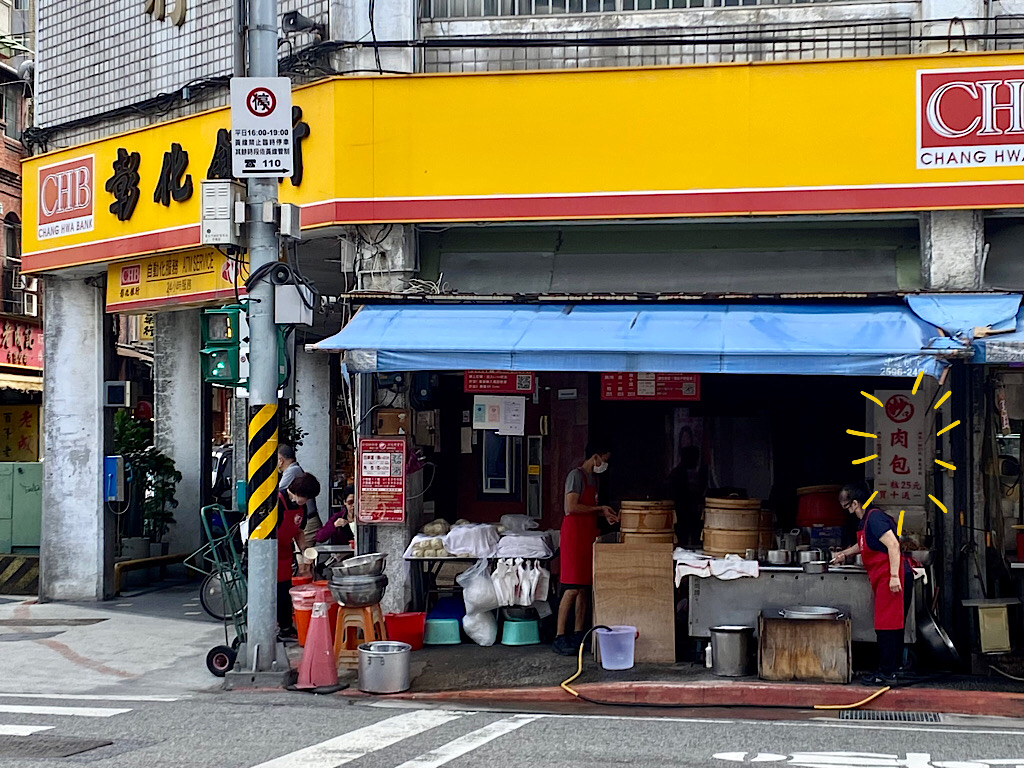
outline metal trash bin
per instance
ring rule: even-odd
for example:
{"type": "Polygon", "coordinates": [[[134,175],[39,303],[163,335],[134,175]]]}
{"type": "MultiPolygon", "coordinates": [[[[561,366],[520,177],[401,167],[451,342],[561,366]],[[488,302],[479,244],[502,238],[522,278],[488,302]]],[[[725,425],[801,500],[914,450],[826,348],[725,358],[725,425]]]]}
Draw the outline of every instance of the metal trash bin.
{"type": "Polygon", "coordinates": [[[410,688],[410,654],[413,647],[407,643],[391,641],[375,641],[361,644],[358,648],[358,686],[361,691],[368,693],[386,694],[403,692],[410,688]]]}
{"type": "Polygon", "coordinates": [[[750,666],[751,652],[754,628],[746,626],[724,625],[710,628],[712,651],[712,670],[715,675],[729,677],[741,677],[750,675],[750,666]]]}

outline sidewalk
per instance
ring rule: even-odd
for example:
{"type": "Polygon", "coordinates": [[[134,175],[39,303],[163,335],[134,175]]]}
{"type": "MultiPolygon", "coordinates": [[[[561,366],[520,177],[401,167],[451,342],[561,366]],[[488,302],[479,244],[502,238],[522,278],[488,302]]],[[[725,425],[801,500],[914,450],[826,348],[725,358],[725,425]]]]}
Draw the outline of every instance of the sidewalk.
{"type": "Polygon", "coordinates": [[[104,603],[37,603],[34,598],[0,597],[0,693],[114,694],[118,693],[145,694],[185,693],[219,688],[219,681],[206,670],[205,657],[210,648],[224,642],[222,626],[204,614],[197,601],[198,583],[191,583],[152,592],[137,593],[104,603]]]}

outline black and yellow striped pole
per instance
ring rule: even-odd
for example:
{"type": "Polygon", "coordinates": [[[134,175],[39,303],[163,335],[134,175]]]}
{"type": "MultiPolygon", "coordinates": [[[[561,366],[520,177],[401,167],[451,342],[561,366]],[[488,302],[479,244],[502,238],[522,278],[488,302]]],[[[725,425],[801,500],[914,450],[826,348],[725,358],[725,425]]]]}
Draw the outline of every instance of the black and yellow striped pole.
{"type": "Polygon", "coordinates": [[[273,538],[278,522],[277,488],[278,484],[277,459],[278,437],[278,406],[274,405],[251,405],[249,411],[248,442],[248,518],[250,539],[264,539],[273,538]]]}

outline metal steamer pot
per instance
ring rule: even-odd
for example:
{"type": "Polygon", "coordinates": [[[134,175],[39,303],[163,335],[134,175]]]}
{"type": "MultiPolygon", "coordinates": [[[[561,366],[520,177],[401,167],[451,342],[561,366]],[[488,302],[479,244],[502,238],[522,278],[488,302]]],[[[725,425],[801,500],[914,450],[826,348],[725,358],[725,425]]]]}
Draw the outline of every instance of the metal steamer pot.
{"type": "Polygon", "coordinates": [[[845,618],[843,614],[836,608],[821,606],[792,606],[779,611],[780,616],[787,619],[814,620],[835,620],[845,618]]]}
{"type": "Polygon", "coordinates": [[[809,548],[797,552],[797,562],[802,565],[808,563],[823,561],[824,557],[822,550],[809,548]]]}
{"type": "Polygon", "coordinates": [[[824,560],[816,560],[818,561],[803,562],[802,567],[804,573],[814,575],[827,573],[829,568],[828,562],[824,560]]]}
{"type": "Polygon", "coordinates": [[[792,553],[788,550],[781,549],[777,550],[769,550],[767,558],[769,564],[778,566],[785,565],[789,565],[792,561],[792,553]]]}

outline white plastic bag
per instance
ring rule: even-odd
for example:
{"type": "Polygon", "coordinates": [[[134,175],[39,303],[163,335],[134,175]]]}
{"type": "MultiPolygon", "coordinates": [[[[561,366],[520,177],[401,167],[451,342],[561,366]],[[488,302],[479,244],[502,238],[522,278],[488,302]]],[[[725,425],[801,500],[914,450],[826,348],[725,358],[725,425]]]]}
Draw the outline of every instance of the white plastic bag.
{"type": "Polygon", "coordinates": [[[539,527],[538,521],[525,515],[519,514],[506,514],[501,517],[499,525],[509,532],[520,532],[535,529],[539,527]]]}
{"type": "Polygon", "coordinates": [[[463,619],[463,628],[468,636],[479,645],[486,647],[493,645],[497,637],[497,621],[494,615],[488,611],[480,613],[469,613],[463,619]]]}
{"type": "Polygon", "coordinates": [[[463,597],[466,609],[469,614],[495,610],[500,604],[492,582],[487,559],[480,559],[473,566],[457,576],[456,581],[463,587],[463,597]]]}
{"type": "Polygon", "coordinates": [[[534,593],[534,601],[547,601],[550,589],[550,573],[547,568],[538,565],[538,581],[534,593]]]}
{"type": "Polygon", "coordinates": [[[456,556],[484,558],[492,555],[498,543],[499,535],[495,526],[486,524],[477,525],[462,525],[454,526],[444,538],[444,546],[447,551],[456,556]]]}

